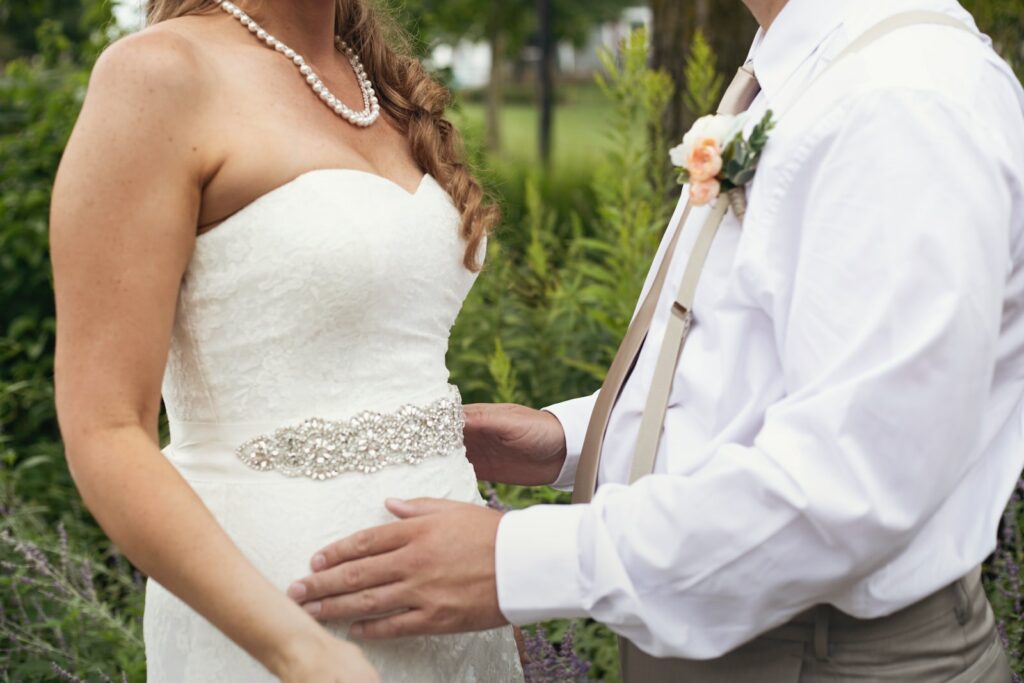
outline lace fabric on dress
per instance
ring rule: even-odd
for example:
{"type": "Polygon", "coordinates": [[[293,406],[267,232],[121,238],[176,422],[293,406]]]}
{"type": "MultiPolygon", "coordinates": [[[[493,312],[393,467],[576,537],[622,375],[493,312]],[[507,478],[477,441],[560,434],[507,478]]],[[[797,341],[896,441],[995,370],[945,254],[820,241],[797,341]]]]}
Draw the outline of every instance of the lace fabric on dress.
{"type": "MultiPolygon", "coordinates": [[[[357,171],[329,169],[308,172],[258,199],[198,240],[181,286],[162,393],[171,423],[171,444],[164,450],[242,551],[280,589],[308,573],[308,561],[316,550],[357,530],[392,521],[382,504],[387,497],[436,497],[481,504],[473,471],[460,444],[448,456],[386,466],[375,473],[347,472],[326,481],[287,477],[276,471],[254,472],[238,460],[230,444],[182,439],[189,425],[202,425],[204,434],[244,422],[280,426],[312,418],[343,421],[365,410],[388,412],[408,404],[426,405],[449,394],[446,358],[449,331],[476,276],[463,267],[458,213],[443,189],[428,175],[413,194],[386,179],[357,171]],[[216,476],[198,476],[184,464],[198,457],[217,460],[216,476]]],[[[253,659],[155,581],[148,586],[144,629],[150,682],[246,682],[275,680],[253,659]]],[[[364,649],[387,683],[519,682],[523,676],[510,628],[491,632],[367,644],[364,649]]],[[[345,637],[347,623],[328,625],[340,637],[345,637]]]]}

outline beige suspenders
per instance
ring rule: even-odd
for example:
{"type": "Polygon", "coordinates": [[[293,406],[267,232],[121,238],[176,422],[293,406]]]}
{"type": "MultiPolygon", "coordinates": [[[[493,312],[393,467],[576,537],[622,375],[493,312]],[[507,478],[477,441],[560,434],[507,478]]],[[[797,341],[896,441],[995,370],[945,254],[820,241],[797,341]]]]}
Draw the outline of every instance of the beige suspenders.
{"type": "MultiPolygon", "coordinates": [[[[692,307],[701,272],[717,231],[729,207],[728,196],[722,195],[717,200],[703,226],[690,256],[666,329],[644,411],[632,461],[630,483],[653,472],[672,385],[680,357],[693,322],[692,307]]],[[[590,502],[596,487],[602,445],[611,413],[644,342],[678,240],[689,214],[689,205],[684,212],[647,298],[630,327],[598,396],[588,427],[579,462],[573,496],[573,503],[590,502]]],[[[942,25],[976,34],[961,21],[939,12],[915,11],[895,15],[867,30],[838,55],[815,79],[811,84],[839,62],[894,31],[916,25],[942,25]]],[[[718,113],[737,113],[747,108],[758,90],[751,72],[742,68],[727,92],[718,113]]]]}
{"type": "MultiPolygon", "coordinates": [[[[666,277],[677,250],[678,240],[690,214],[691,207],[688,202],[677,223],[669,228],[673,232],[673,236],[664,253],[661,265],[647,295],[629,327],[603,383],[595,403],[588,426],[576,474],[573,496],[573,503],[585,503],[590,501],[596,488],[602,446],[611,412],[632,369],[646,338],[652,319],[665,284],[666,277]]],[[[739,113],[749,106],[758,90],[752,71],[742,66],[727,90],[719,107],[719,113],[739,113]]]]}
{"type": "Polygon", "coordinates": [[[729,197],[724,193],[718,197],[699,234],[687,263],[678,293],[670,313],[651,384],[636,444],[630,477],[630,484],[652,472],[658,448],[676,367],[693,322],[692,308],[699,279],[710,248],[729,207],[729,197]]]}

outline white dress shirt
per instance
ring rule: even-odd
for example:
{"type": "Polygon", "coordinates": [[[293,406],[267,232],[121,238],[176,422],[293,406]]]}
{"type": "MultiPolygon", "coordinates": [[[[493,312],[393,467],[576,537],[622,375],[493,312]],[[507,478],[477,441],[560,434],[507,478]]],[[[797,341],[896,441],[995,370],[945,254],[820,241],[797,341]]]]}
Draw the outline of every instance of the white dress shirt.
{"type": "MultiPolygon", "coordinates": [[[[791,0],[750,53],[763,91],[753,106],[754,120],[770,107],[779,119],[749,192],[749,209],[742,228],[730,214],[714,243],[696,296],[694,328],[677,369],[655,473],[627,486],[632,453],[665,325],[691,246],[708,209],[692,211],[644,349],[612,415],[600,470],[600,488],[590,505],[540,506],[507,514],[499,527],[496,555],[499,602],[507,619],[520,624],[556,617],[593,617],[655,656],[717,657],[815,604],[828,603],[862,619],[885,615],[920,600],[966,574],[994,549],[997,523],[1024,463],[1024,95],[1014,75],[983,39],[945,26],[916,26],[900,30],[834,67],[809,89],[809,84],[847,44],[886,16],[913,9],[940,10],[975,26],[955,0],[791,0]]],[[[557,485],[571,485],[594,396],[550,407],[565,429],[568,458],[557,485]]]]}

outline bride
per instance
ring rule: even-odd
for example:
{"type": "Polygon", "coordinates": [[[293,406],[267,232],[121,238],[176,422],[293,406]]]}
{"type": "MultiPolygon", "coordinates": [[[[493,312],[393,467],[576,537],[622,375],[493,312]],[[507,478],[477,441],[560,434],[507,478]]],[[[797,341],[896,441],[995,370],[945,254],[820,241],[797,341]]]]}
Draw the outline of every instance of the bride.
{"type": "Polygon", "coordinates": [[[462,444],[462,408],[444,363],[449,330],[478,271],[486,233],[498,219],[461,157],[458,134],[443,117],[448,95],[412,58],[400,54],[366,0],[150,0],[150,28],[116,43],[100,58],[55,183],[51,227],[58,327],[56,382],[58,412],[71,469],[85,502],[109,535],[149,577],[144,628],[149,681],[438,682],[523,680],[511,630],[355,645],[345,641],[346,623],[319,624],[283,593],[287,585],[309,573],[308,558],[328,542],[388,521],[385,498],[439,497],[482,504],[462,444]],[[162,393],[170,425],[171,444],[159,452],[157,426],[162,393]]]}

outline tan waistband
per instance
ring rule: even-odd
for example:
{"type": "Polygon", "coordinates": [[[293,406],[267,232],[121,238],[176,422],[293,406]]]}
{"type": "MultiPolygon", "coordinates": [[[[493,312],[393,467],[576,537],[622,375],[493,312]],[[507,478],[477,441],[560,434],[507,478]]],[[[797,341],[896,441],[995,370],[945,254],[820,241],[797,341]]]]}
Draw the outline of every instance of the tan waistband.
{"type": "Polygon", "coordinates": [[[952,614],[962,624],[967,622],[977,610],[985,609],[986,598],[981,580],[981,569],[977,568],[956,582],[909,606],[890,615],[871,619],[861,619],[847,614],[832,606],[822,605],[806,610],[784,625],[765,633],[761,638],[769,640],[779,640],[815,643],[817,650],[826,647],[828,642],[863,642],[888,638],[938,619],[947,618],[952,614]]]}

